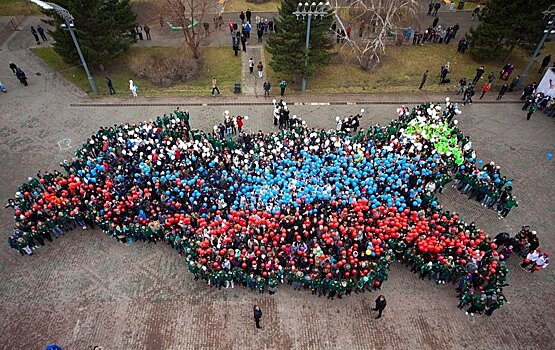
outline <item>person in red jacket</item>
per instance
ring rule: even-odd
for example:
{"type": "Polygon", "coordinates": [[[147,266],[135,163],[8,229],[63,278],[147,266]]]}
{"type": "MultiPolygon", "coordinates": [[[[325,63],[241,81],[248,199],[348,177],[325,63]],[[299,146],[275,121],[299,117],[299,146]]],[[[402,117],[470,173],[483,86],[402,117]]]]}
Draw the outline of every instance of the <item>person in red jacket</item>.
{"type": "Polygon", "coordinates": [[[484,96],[485,94],[491,90],[491,83],[489,82],[485,82],[482,88],[482,93],[479,99],[481,100],[484,96]]]}

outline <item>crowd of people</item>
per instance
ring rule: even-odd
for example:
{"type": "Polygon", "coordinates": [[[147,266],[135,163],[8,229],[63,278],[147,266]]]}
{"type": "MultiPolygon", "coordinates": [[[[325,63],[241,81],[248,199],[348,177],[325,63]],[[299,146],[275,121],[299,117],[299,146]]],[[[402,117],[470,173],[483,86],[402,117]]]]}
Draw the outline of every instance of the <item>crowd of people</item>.
{"type": "MultiPolygon", "coordinates": [[[[456,213],[443,210],[435,195],[454,177],[463,182],[476,177],[503,180],[496,166],[478,168],[475,155],[453,118],[461,111],[447,99],[445,107],[429,103],[417,106],[411,111],[405,106],[398,109],[398,118],[385,126],[376,125],[360,130],[352,122],[361,116],[349,117],[335,132],[309,128],[303,121],[293,122],[280,116],[288,109],[285,101],[275,102],[281,131],[272,133],[247,133],[238,126],[247,117],[235,117],[224,111],[224,120],[209,136],[190,128],[188,112],[178,109],[153,121],[102,128],[77,151],[74,159],[62,163],[65,172],[39,173],[22,185],[7,206],[14,210],[15,225],[9,245],[24,255],[71,230],[97,227],[124,243],[136,241],[166,242],[182,255],[194,276],[217,288],[243,285],[259,293],[276,294],[279,284],[290,283],[298,290],[310,290],[313,294],[331,299],[378,289],[388,278],[390,264],[395,260],[402,261],[423,277],[434,278],[438,283],[457,282],[461,306],[470,304],[471,312],[486,310],[490,313],[503,304],[507,273],[505,246],[488,236],[473,223],[464,223],[456,213]]],[[[505,187],[495,187],[499,193],[505,187]]]]}

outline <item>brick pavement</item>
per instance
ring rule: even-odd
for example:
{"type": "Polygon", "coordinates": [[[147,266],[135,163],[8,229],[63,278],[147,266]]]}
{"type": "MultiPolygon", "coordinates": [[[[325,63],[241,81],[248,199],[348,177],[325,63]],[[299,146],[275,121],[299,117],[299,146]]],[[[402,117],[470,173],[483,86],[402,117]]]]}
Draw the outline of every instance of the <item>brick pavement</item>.
{"type": "MultiPolygon", "coordinates": [[[[20,349],[37,349],[54,340],[68,349],[86,349],[98,344],[108,349],[402,349],[555,349],[553,321],[555,317],[555,273],[553,267],[538,274],[525,273],[512,260],[509,284],[505,291],[510,303],[489,318],[483,317],[470,324],[464,314],[456,308],[456,295],[451,285],[439,286],[427,281],[422,281],[395,263],[383,291],[389,303],[382,320],[372,320],[370,311],[377,292],[328,302],[284,285],[275,296],[253,294],[242,288],[217,291],[193,280],[180,257],[166,245],[134,244],[128,247],[98,232],[77,230],[40,249],[31,257],[21,257],[4,243],[0,244],[0,310],[1,348],[20,349]],[[262,332],[255,330],[251,314],[253,303],[259,303],[264,311],[262,332]]],[[[9,93],[0,97],[0,163],[5,165],[0,174],[0,200],[6,201],[24,179],[40,170],[52,169],[100,126],[151,118],[174,109],[168,106],[79,107],[78,103],[89,102],[80,91],[51,72],[40,62],[24,51],[0,52],[0,61],[7,62],[8,57],[24,63],[31,85],[27,87],[18,84],[5,65],[0,65],[0,77],[8,78],[9,93]],[[70,137],[72,149],[64,151],[59,149],[56,142],[70,137]]],[[[555,150],[555,121],[538,112],[528,122],[518,105],[509,103],[496,104],[482,103],[465,107],[459,119],[461,128],[470,136],[481,160],[495,160],[514,181],[520,204],[503,222],[493,213],[448,188],[441,198],[446,208],[459,210],[465,218],[494,234],[503,230],[513,233],[523,224],[529,224],[539,231],[545,249],[555,252],[555,201],[554,160],[546,161],[545,154],[555,150]]],[[[246,125],[252,130],[272,130],[271,109],[265,106],[190,106],[193,127],[207,129],[220,120],[224,109],[252,116],[246,125]]],[[[351,114],[362,107],[347,105],[292,106],[292,112],[305,118],[308,124],[333,129],[335,115],[351,114]]],[[[385,123],[392,119],[401,96],[392,104],[369,103],[362,124],[385,123]]],[[[5,239],[13,222],[9,209],[0,212],[0,227],[5,239]]],[[[183,106],[195,99],[169,99],[183,106]]],[[[427,99],[427,95],[414,95],[407,98],[415,101],[427,99]]],[[[304,98],[298,95],[295,100],[301,103],[304,98]]],[[[224,101],[243,103],[241,99],[224,101]]]]}

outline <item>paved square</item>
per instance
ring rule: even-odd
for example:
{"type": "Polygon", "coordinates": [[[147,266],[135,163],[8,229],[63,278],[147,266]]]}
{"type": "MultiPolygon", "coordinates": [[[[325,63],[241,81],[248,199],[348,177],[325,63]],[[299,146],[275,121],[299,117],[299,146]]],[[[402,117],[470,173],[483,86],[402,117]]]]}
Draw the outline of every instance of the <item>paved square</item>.
{"type": "MultiPolygon", "coordinates": [[[[253,294],[242,288],[217,291],[193,280],[181,258],[166,244],[151,245],[140,243],[124,245],[97,231],[75,231],[38,250],[32,257],[22,257],[5,243],[13,222],[10,209],[0,211],[3,242],[0,246],[0,326],[3,349],[38,349],[52,341],[70,349],[87,349],[94,345],[102,345],[107,349],[479,349],[555,349],[555,274],[553,266],[540,273],[530,274],[519,269],[516,259],[510,262],[509,286],[505,290],[509,303],[491,317],[478,318],[472,325],[458,308],[454,287],[420,280],[401,266],[394,264],[388,281],[382,289],[389,303],[383,319],[373,320],[370,309],[378,293],[359,295],[333,301],[316,298],[306,292],[296,292],[284,285],[275,296],[253,294]],[[261,332],[254,329],[252,303],[258,303],[264,312],[261,332]]],[[[24,51],[0,52],[0,61],[18,60],[25,63],[30,86],[20,86],[5,64],[0,65],[0,79],[8,84],[9,92],[0,96],[0,162],[3,166],[0,176],[0,197],[4,202],[14,194],[16,187],[39,170],[53,170],[100,126],[149,119],[174,110],[171,106],[93,107],[74,107],[70,105],[90,101],[24,51]],[[69,148],[59,147],[59,141],[70,138],[69,148]]],[[[520,204],[503,222],[492,212],[449,188],[441,198],[444,207],[462,212],[463,217],[494,234],[504,230],[514,234],[524,223],[538,230],[544,250],[555,252],[555,161],[546,159],[546,153],[555,151],[555,121],[537,111],[529,122],[517,103],[476,104],[465,107],[459,125],[471,139],[480,159],[497,162],[506,176],[515,178],[514,185],[520,204]]],[[[221,120],[223,109],[251,116],[246,126],[253,130],[274,130],[269,106],[189,107],[193,127],[207,129],[221,120]]],[[[362,106],[292,106],[292,112],[303,117],[311,127],[334,128],[335,115],[353,114],[362,106]]],[[[361,124],[386,123],[394,117],[397,104],[369,104],[361,124]]],[[[190,99],[165,100],[168,104],[186,106],[190,99]]],[[[364,96],[362,101],[381,97],[364,96]]]]}

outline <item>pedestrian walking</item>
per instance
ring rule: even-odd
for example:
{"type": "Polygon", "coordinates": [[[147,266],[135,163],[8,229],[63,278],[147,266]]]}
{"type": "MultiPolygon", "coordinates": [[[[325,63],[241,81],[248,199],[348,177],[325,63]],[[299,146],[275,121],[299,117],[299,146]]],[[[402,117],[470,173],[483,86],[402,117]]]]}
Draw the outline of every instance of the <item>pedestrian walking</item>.
{"type": "Polygon", "coordinates": [[[150,29],[150,27],[149,26],[145,24],[143,28],[146,35],[146,39],[149,40],[151,40],[150,29]]]}
{"type": "Polygon", "coordinates": [[[486,82],[485,84],[484,82],[482,89],[482,93],[479,99],[481,100],[484,96],[485,94],[491,90],[491,84],[490,82],[486,82]]]}
{"type": "Polygon", "coordinates": [[[286,81],[282,79],[280,83],[279,82],[280,92],[280,96],[283,97],[287,86],[288,85],[286,81]]]}
{"type": "Polygon", "coordinates": [[[536,102],[532,102],[528,110],[527,116],[527,120],[531,120],[530,119],[532,115],[536,110],[537,108],[537,104],[536,102]]]}
{"type": "Polygon", "coordinates": [[[433,16],[437,17],[438,13],[439,10],[441,6],[440,2],[436,2],[434,5],[434,7],[433,16]]]}
{"type": "Polygon", "coordinates": [[[132,93],[133,97],[136,98],[138,97],[137,93],[138,89],[139,88],[135,85],[133,80],[129,80],[129,88],[132,93]]]}
{"type": "Polygon", "coordinates": [[[262,316],[262,312],[258,305],[254,305],[253,310],[254,318],[257,330],[258,329],[262,329],[262,327],[260,325],[260,321],[262,316]]]}
{"type": "Polygon", "coordinates": [[[45,32],[43,28],[40,26],[42,25],[38,25],[37,27],[37,31],[43,41],[47,41],[48,40],[45,34],[45,32]]]}
{"type": "Polygon", "coordinates": [[[261,61],[260,61],[258,65],[257,64],[258,77],[261,78],[263,77],[263,65],[261,61]]]}
{"type": "Polygon", "coordinates": [[[460,79],[458,83],[459,83],[459,87],[456,93],[458,95],[459,93],[463,93],[466,85],[467,83],[466,78],[461,78],[463,79],[460,79]]]}
{"type": "Polygon", "coordinates": [[[241,33],[240,39],[242,47],[242,51],[246,52],[246,47],[247,39],[245,34],[241,33]]]}
{"type": "Polygon", "coordinates": [[[33,27],[35,26],[31,26],[31,32],[35,39],[37,45],[40,45],[40,42],[37,30],[33,27]]]}
{"type": "Polygon", "coordinates": [[[232,42],[234,54],[236,56],[238,56],[239,46],[239,42],[238,33],[236,32],[232,32],[232,42]]]}
{"type": "Polygon", "coordinates": [[[473,103],[472,98],[474,95],[475,94],[474,89],[472,84],[469,84],[466,89],[463,98],[463,105],[465,105],[468,103],[472,104],[473,103]]]}
{"type": "Polygon", "coordinates": [[[509,89],[508,84],[505,83],[501,88],[498,95],[497,100],[503,99],[502,98],[503,96],[508,90],[509,89]]]}
{"type": "Polygon", "coordinates": [[[488,75],[487,80],[490,84],[494,81],[495,77],[495,73],[493,72],[492,72],[488,75]]]}
{"type": "Polygon", "coordinates": [[[252,13],[250,9],[246,9],[248,10],[245,13],[246,17],[246,21],[249,23],[251,23],[251,19],[252,13]]]}
{"type": "Polygon", "coordinates": [[[17,68],[16,72],[16,76],[22,85],[23,84],[24,86],[28,86],[27,78],[25,73],[21,68],[17,68]]]}
{"type": "Polygon", "coordinates": [[[164,19],[162,15],[160,14],[159,18],[160,28],[161,29],[165,28],[164,27],[164,19]]]}
{"type": "Polygon", "coordinates": [[[112,95],[112,94],[116,94],[115,90],[114,90],[112,82],[110,78],[109,77],[105,77],[107,86],[109,90],[109,94],[112,95]]]}
{"type": "Polygon", "coordinates": [[[254,70],[254,61],[252,57],[249,60],[249,70],[250,74],[253,74],[254,70]]]}
{"type": "Polygon", "coordinates": [[[245,14],[243,11],[241,11],[239,17],[241,21],[241,24],[245,24],[246,15],[245,14]]]}
{"type": "Polygon", "coordinates": [[[543,58],[540,68],[538,71],[539,74],[543,73],[543,71],[549,64],[551,60],[551,55],[548,55],[543,58]]]}
{"type": "Polygon", "coordinates": [[[264,81],[263,86],[264,93],[264,97],[268,97],[270,96],[269,94],[271,87],[271,85],[268,81],[264,81]]]}
{"type": "Polygon", "coordinates": [[[421,83],[419,87],[419,89],[423,89],[422,88],[426,82],[429,74],[429,70],[426,70],[423,75],[422,78],[421,83]]]}
{"type": "Polygon", "coordinates": [[[371,309],[374,311],[378,311],[378,316],[375,318],[377,319],[381,318],[383,312],[387,305],[385,297],[382,295],[380,295],[375,301],[375,308],[371,309]]]}
{"type": "Polygon", "coordinates": [[[480,67],[476,69],[476,74],[472,82],[473,85],[475,85],[479,80],[482,76],[485,71],[485,70],[484,66],[480,66],[480,67]]]}
{"type": "Polygon", "coordinates": [[[17,68],[18,68],[16,64],[11,61],[9,63],[9,67],[15,75],[17,72],[17,68]]]}
{"type": "Polygon", "coordinates": [[[218,88],[217,83],[217,79],[214,77],[212,77],[212,91],[211,93],[213,97],[215,94],[215,92],[217,92],[219,96],[221,94],[218,88]]]}

